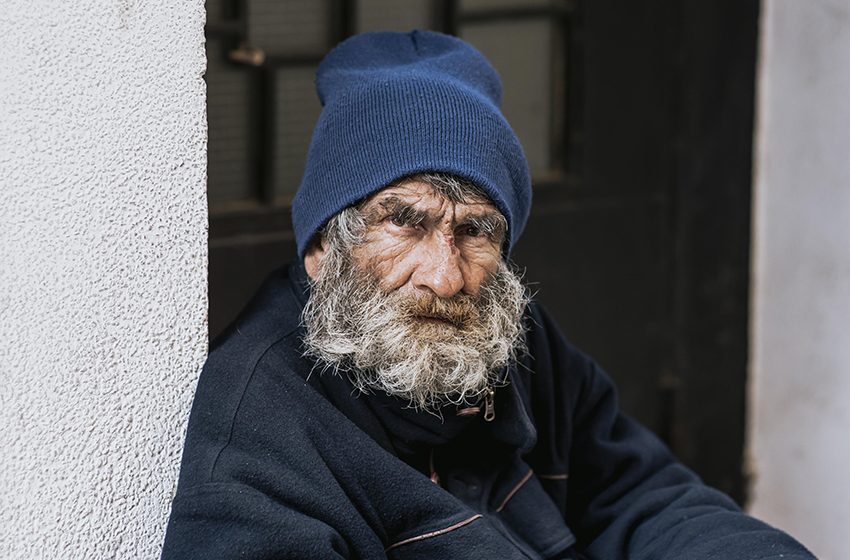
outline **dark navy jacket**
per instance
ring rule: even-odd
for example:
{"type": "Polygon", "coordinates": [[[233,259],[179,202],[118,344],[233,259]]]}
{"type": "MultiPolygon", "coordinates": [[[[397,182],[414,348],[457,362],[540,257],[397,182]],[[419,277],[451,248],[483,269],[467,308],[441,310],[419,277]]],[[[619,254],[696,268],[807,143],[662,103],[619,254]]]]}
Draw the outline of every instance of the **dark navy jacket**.
{"type": "Polygon", "coordinates": [[[455,406],[445,407],[442,418],[412,410],[387,395],[356,395],[344,377],[323,372],[301,354],[299,317],[307,291],[303,267],[296,265],[273,274],[241,317],[214,346],[200,379],[189,423],[179,483],[165,539],[162,559],[310,559],[314,558],[483,559],[595,558],[600,559],[808,559],[813,557],[790,537],[742,513],[728,497],[701,484],[695,475],[678,463],[651,433],[619,412],[613,384],[595,363],[570,346],[540,307],[531,304],[528,314],[527,354],[509,371],[510,383],[495,390],[495,419],[487,423],[481,413],[458,415],[455,406]]]}

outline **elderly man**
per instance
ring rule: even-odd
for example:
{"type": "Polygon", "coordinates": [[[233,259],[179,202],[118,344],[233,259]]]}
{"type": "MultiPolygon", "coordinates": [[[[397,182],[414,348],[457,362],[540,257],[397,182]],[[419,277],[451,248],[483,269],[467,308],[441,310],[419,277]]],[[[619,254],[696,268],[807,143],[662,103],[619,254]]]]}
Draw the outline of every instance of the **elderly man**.
{"type": "Polygon", "coordinates": [[[530,180],[521,147],[499,110],[500,82],[482,55],[459,40],[431,32],[366,34],[344,42],[321,63],[316,83],[324,108],[314,134],[301,186],[292,207],[300,260],[274,274],[229,331],[214,346],[198,386],[162,558],[247,559],[298,558],[669,558],[812,558],[795,540],[741,513],[729,498],[701,484],[652,434],[619,412],[613,384],[594,362],[569,345],[543,309],[532,301],[506,258],[521,233],[530,207],[530,180]]]}

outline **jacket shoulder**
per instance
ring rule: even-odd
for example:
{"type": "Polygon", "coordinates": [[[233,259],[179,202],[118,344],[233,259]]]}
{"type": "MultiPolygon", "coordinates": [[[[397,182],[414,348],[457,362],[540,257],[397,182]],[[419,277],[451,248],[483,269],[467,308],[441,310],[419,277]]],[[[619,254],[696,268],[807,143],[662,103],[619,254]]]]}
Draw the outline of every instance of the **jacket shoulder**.
{"type": "Polygon", "coordinates": [[[300,305],[294,294],[284,268],[272,274],[238,318],[211,346],[211,351],[200,375],[190,415],[183,455],[179,486],[185,488],[213,481],[222,459],[234,445],[253,445],[242,438],[246,425],[253,425],[257,419],[268,417],[264,409],[272,395],[288,402],[278,402],[266,409],[296,414],[299,407],[304,406],[305,399],[295,397],[302,391],[316,392],[306,385],[305,360],[300,358],[300,340],[298,324],[300,313],[300,305]]]}
{"type": "Polygon", "coordinates": [[[558,326],[542,305],[531,301],[526,312],[526,351],[519,357],[515,380],[536,429],[538,445],[530,452],[527,458],[537,471],[553,476],[562,477],[568,475],[571,446],[573,442],[575,417],[588,387],[593,384],[597,369],[594,362],[567,340],[558,326]]]}
{"type": "Polygon", "coordinates": [[[558,407],[572,410],[577,404],[578,398],[583,389],[598,373],[598,367],[594,361],[569,341],[555,321],[541,304],[533,301],[528,306],[525,318],[526,335],[525,339],[526,350],[518,360],[518,374],[522,383],[535,401],[556,399],[558,407]]]}

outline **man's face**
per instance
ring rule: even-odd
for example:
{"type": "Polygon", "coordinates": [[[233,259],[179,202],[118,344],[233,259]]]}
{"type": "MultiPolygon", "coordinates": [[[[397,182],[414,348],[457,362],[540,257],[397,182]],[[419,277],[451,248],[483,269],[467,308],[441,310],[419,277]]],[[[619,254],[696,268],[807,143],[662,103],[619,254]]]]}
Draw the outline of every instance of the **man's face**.
{"type": "Polygon", "coordinates": [[[346,372],[356,387],[364,392],[378,390],[407,399],[416,407],[434,409],[448,402],[468,402],[478,397],[487,386],[502,382],[503,367],[509,363],[522,338],[521,316],[527,299],[521,281],[502,260],[501,247],[507,225],[504,219],[488,199],[469,197],[458,203],[423,182],[413,180],[383,189],[355,211],[349,208],[331,221],[320,243],[305,255],[305,266],[314,283],[303,315],[306,350],[326,365],[346,372]]]}
{"type": "Polygon", "coordinates": [[[505,234],[504,221],[492,202],[483,199],[454,202],[436,192],[432,186],[421,181],[413,180],[383,190],[372,197],[362,208],[368,226],[364,242],[353,250],[354,262],[361,268],[371,272],[386,293],[397,291],[411,295],[422,292],[442,298],[450,298],[458,294],[477,296],[482,283],[497,270],[501,257],[501,246],[505,234]]]}

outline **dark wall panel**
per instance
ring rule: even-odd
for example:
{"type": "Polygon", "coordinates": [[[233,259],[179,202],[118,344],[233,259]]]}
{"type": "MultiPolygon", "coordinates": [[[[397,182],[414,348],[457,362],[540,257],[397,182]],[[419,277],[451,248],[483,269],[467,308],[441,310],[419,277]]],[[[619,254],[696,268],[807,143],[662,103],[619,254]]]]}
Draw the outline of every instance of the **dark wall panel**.
{"type": "Polygon", "coordinates": [[[210,306],[209,321],[211,339],[223,331],[250,299],[269,273],[295,257],[296,253],[295,245],[290,234],[255,238],[250,237],[240,240],[229,240],[223,243],[212,242],[210,246],[209,289],[210,306]]]}
{"type": "Polygon", "coordinates": [[[665,225],[665,207],[657,202],[610,199],[560,207],[542,203],[532,215],[523,238],[515,252],[516,261],[527,268],[526,276],[538,298],[557,319],[568,339],[595,358],[616,379],[625,410],[659,433],[665,432],[666,405],[659,381],[662,377],[666,351],[665,328],[670,290],[665,256],[670,243],[665,225]]]}
{"type": "Polygon", "coordinates": [[[678,368],[688,375],[679,399],[681,432],[688,435],[676,443],[680,455],[715,485],[743,501],[747,483],[742,471],[744,438],[747,358],[751,175],[758,12],[758,1],[698,2],[681,11],[678,26],[683,57],[678,72],[680,162],[677,167],[677,218],[675,269],[677,289],[675,325],[678,368]]]}

